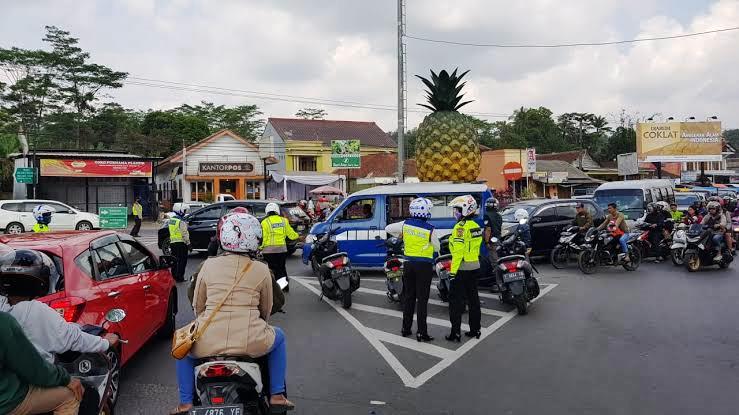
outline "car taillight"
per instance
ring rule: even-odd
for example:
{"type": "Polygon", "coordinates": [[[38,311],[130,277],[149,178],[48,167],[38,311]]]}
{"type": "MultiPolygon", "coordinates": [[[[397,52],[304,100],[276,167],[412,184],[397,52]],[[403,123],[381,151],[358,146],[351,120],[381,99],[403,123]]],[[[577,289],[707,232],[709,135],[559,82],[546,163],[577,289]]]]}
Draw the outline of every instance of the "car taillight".
{"type": "Polygon", "coordinates": [[[48,306],[56,311],[68,322],[76,322],[80,316],[84,308],[85,300],[78,297],[68,297],[51,301],[48,306]]]}
{"type": "Polygon", "coordinates": [[[237,365],[229,364],[214,364],[206,367],[204,371],[200,373],[202,376],[211,378],[216,377],[226,377],[241,374],[241,369],[237,365]]]}

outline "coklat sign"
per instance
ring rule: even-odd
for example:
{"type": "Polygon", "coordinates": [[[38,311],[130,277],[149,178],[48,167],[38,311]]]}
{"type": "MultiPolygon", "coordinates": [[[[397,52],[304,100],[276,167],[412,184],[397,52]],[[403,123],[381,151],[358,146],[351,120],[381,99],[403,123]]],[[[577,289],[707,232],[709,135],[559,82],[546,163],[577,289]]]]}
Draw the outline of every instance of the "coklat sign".
{"type": "Polygon", "coordinates": [[[717,121],[709,122],[679,122],[657,123],[638,123],[636,127],[638,159],[648,162],[714,161],[721,161],[722,137],[721,122],[717,121]]]}

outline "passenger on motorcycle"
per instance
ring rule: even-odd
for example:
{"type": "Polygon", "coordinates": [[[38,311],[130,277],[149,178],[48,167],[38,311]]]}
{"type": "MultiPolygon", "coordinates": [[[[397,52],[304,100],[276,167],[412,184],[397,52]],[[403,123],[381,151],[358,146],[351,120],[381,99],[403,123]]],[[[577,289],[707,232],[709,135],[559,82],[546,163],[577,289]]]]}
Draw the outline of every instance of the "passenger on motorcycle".
{"type": "Polygon", "coordinates": [[[708,226],[718,231],[712,237],[714,248],[717,252],[713,259],[715,263],[722,259],[722,253],[721,253],[724,241],[724,235],[727,225],[726,217],[722,212],[721,207],[718,202],[712,201],[707,204],[708,214],[702,220],[701,225],[708,226]]]}
{"type": "Polygon", "coordinates": [[[695,206],[690,206],[687,210],[687,214],[683,218],[683,222],[687,225],[700,224],[703,218],[698,212],[695,206]]]}
{"type": "Polygon", "coordinates": [[[522,242],[526,245],[527,250],[526,251],[527,256],[531,252],[532,246],[532,240],[531,236],[530,227],[528,223],[529,215],[527,211],[523,209],[517,209],[514,213],[514,217],[519,223],[518,228],[518,232],[520,233],[522,242]]]}
{"type": "Polygon", "coordinates": [[[187,412],[193,407],[194,389],[194,369],[198,358],[213,356],[246,356],[256,358],[267,355],[270,380],[270,406],[273,412],[291,410],[296,406],[285,397],[286,353],[286,337],[282,330],[267,323],[273,304],[272,280],[268,267],[261,262],[252,259],[259,247],[262,235],[260,223],[255,217],[244,213],[231,213],[222,220],[218,234],[224,255],[208,258],[199,273],[194,294],[193,308],[200,327],[204,327],[200,337],[193,345],[189,356],[176,362],[177,376],[180,394],[180,403],[171,413],[187,412]],[[228,312],[218,312],[211,316],[215,308],[230,291],[230,295],[222,305],[228,312]],[[209,324],[205,323],[212,318],[209,324]]]}
{"type": "Polygon", "coordinates": [[[624,214],[618,211],[617,205],[614,203],[609,203],[607,208],[608,214],[605,220],[597,229],[600,230],[606,229],[610,225],[609,231],[612,227],[612,235],[618,239],[622,253],[624,262],[631,262],[628,253],[628,246],[627,242],[629,238],[628,231],[629,231],[624,214]]]}
{"type": "Polygon", "coordinates": [[[684,215],[684,213],[683,212],[678,210],[678,208],[677,204],[673,202],[673,203],[670,204],[670,213],[672,218],[675,223],[681,222],[684,215]]]}

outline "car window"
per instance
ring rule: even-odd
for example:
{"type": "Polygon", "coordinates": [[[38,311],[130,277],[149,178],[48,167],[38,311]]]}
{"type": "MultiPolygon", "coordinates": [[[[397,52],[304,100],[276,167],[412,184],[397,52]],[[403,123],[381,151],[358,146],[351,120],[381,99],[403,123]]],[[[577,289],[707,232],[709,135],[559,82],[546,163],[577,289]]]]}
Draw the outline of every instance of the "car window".
{"type": "Polygon", "coordinates": [[[357,199],[346,205],[337,217],[342,221],[365,220],[372,219],[375,214],[375,198],[368,198],[366,199],[357,199]]]}
{"type": "Polygon", "coordinates": [[[595,205],[588,203],[584,203],[585,208],[587,212],[589,212],[594,219],[598,217],[599,217],[599,213],[595,205]]]}
{"type": "Polygon", "coordinates": [[[100,281],[113,278],[120,276],[130,274],[129,269],[117,244],[115,242],[107,245],[96,248],[93,251],[94,262],[97,269],[100,281]]]}
{"type": "Polygon", "coordinates": [[[87,250],[78,255],[75,259],[75,264],[86,274],[91,278],[94,278],[93,266],[93,262],[91,252],[87,250]]]}
{"type": "Polygon", "coordinates": [[[189,220],[218,220],[221,216],[222,206],[218,205],[220,206],[216,206],[205,208],[190,216],[189,220]]]}
{"type": "Polygon", "coordinates": [[[388,204],[388,223],[393,223],[401,221],[409,217],[410,215],[409,210],[409,206],[412,200],[414,200],[415,196],[407,195],[397,196],[387,196],[388,204]]]}
{"type": "Polygon", "coordinates": [[[28,212],[32,212],[35,207],[40,205],[42,203],[36,202],[25,202],[23,205],[23,210],[21,211],[28,212]]]}
{"type": "Polygon", "coordinates": [[[55,210],[55,213],[71,213],[68,207],[65,206],[57,203],[44,203],[47,205],[51,207],[55,210]]]}
{"type": "Polygon", "coordinates": [[[21,203],[4,203],[1,208],[4,210],[9,211],[18,212],[23,211],[23,204],[21,203]]]}
{"type": "Polygon", "coordinates": [[[254,204],[247,206],[251,214],[257,217],[262,217],[266,215],[265,211],[266,207],[266,204],[260,203],[256,204],[254,204]]]}
{"type": "Polygon", "coordinates": [[[157,269],[156,268],[156,261],[141,245],[133,241],[122,241],[120,244],[124,257],[128,264],[131,270],[131,273],[135,274],[157,269]]]}
{"type": "Polygon", "coordinates": [[[569,204],[565,205],[557,205],[556,209],[558,220],[574,220],[577,213],[575,206],[575,204],[569,204]]]}
{"type": "Polygon", "coordinates": [[[534,217],[542,218],[537,222],[544,223],[553,222],[557,220],[557,214],[554,206],[548,206],[534,214],[534,217]]]}

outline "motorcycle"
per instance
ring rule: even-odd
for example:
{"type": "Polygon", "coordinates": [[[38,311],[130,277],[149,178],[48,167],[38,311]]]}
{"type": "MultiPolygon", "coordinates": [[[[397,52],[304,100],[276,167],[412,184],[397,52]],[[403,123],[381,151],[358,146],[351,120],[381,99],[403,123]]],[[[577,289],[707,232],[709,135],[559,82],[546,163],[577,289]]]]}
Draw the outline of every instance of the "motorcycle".
{"type": "Polygon", "coordinates": [[[735,216],[733,217],[732,218],[732,225],[731,223],[733,234],[734,248],[734,252],[736,252],[737,248],[738,243],[739,245],[739,216],[735,216]]]}
{"type": "Polygon", "coordinates": [[[440,245],[439,255],[434,261],[434,269],[438,278],[437,289],[440,300],[447,303],[449,299],[449,290],[450,286],[449,282],[451,270],[452,258],[449,248],[449,239],[450,235],[445,235],[439,239],[440,245]]]}
{"type": "MultiPolygon", "coordinates": [[[[529,261],[526,255],[527,248],[520,235],[519,227],[505,236],[502,242],[493,237],[493,242],[497,247],[498,260],[495,274],[499,291],[498,295],[501,302],[516,306],[519,315],[525,315],[528,311],[528,303],[540,294],[540,288],[537,280],[531,271],[535,269],[529,261]]],[[[518,224],[523,225],[527,221],[521,220],[518,224]]]]}
{"type": "Polygon", "coordinates": [[[689,272],[694,272],[699,270],[701,266],[706,266],[717,265],[723,269],[727,268],[733,260],[733,256],[726,246],[723,246],[721,253],[723,257],[717,262],[714,261],[714,248],[712,240],[713,230],[709,227],[699,224],[695,224],[690,226],[687,232],[687,244],[684,255],[684,263],[689,272]]]}
{"type": "MultiPolygon", "coordinates": [[[[653,257],[657,259],[665,259],[671,255],[671,245],[672,241],[668,238],[662,237],[658,245],[653,247],[649,237],[652,232],[662,232],[651,227],[651,224],[643,222],[638,222],[636,225],[636,231],[631,233],[637,236],[637,239],[635,243],[639,249],[642,259],[644,258],[653,257]]],[[[672,229],[673,227],[671,221],[665,221],[665,229],[672,229]]]]}
{"type": "Polygon", "coordinates": [[[608,265],[609,266],[621,266],[628,271],[635,271],[640,265],[642,258],[642,254],[636,243],[639,233],[630,233],[627,243],[628,247],[629,262],[623,261],[617,239],[611,235],[611,231],[607,230],[599,230],[596,228],[591,228],[586,233],[581,251],[578,257],[578,266],[581,271],[586,274],[592,274],[596,272],[598,266],[608,265]]]}
{"type": "Polygon", "coordinates": [[[317,236],[312,248],[310,261],[314,273],[317,277],[321,287],[321,297],[325,296],[334,301],[340,300],[344,308],[350,308],[352,303],[352,293],[358,289],[360,284],[360,273],[353,269],[347,253],[338,251],[338,243],[330,237],[340,232],[342,228],[336,228],[324,234],[317,236]]]}
{"type": "MultiPolygon", "coordinates": [[[[403,287],[403,283],[402,279],[404,270],[404,264],[405,260],[403,256],[404,251],[402,239],[392,236],[383,243],[387,251],[384,265],[384,269],[386,277],[387,297],[391,302],[400,303],[402,298],[403,287]]],[[[379,235],[376,239],[380,239],[379,235]]]]}
{"type": "Polygon", "coordinates": [[[686,224],[679,224],[675,229],[673,233],[672,239],[672,243],[670,247],[670,253],[671,259],[674,265],[680,266],[684,265],[684,256],[685,250],[687,246],[687,239],[686,232],[687,228],[688,228],[686,224]]]}
{"type": "Polygon", "coordinates": [[[557,269],[561,269],[565,267],[571,258],[578,255],[581,249],[581,248],[577,241],[579,234],[579,226],[571,226],[561,232],[558,243],[550,253],[550,261],[553,267],[557,269]]]}

